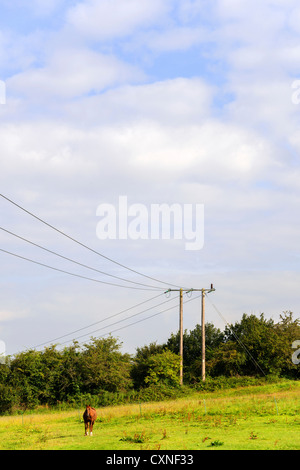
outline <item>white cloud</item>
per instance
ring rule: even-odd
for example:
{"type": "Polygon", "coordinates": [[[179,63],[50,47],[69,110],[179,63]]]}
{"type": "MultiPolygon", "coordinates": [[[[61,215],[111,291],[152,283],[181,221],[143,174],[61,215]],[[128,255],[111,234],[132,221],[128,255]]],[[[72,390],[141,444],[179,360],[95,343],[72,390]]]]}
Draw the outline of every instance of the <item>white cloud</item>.
{"type": "Polygon", "coordinates": [[[139,37],[139,44],[144,43],[147,47],[147,48],[156,52],[177,51],[184,51],[194,46],[202,43],[206,43],[209,34],[207,29],[196,27],[187,27],[181,26],[159,31],[153,30],[139,37]]]}
{"type": "MultiPolygon", "coordinates": [[[[297,274],[299,227],[297,215],[299,206],[299,108],[291,103],[291,84],[297,69],[298,35],[296,2],[291,0],[279,1],[164,1],[128,0],[98,1],[88,0],[69,7],[65,23],[62,15],[60,29],[26,35],[12,31],[1,34],[0,43],[5,67],[11,53],[17,71],[7,82],[8,98],[6,106],[0,108],[1,185],[2,191],[51,222],[112,257],[155,276],[199,286],[216,281],[219,304],[236,319],[248,308],[277,310],[297,307],[297,274]],[[205,203],[205,241],[203,250],[192,254],[184,251],[184,246],[172,241],[144,242],[134,241],[103,243],[96,239],[96,208],[100,202],[115,203],[122,194],[127,195],[130,203],[205,203]],[[192,71],[181,62],[183,49],[192,61],[192,71]]],[[[27,317],[38,319],[40,333],[49,319],[54,337],[61,312],[68,312],[64,327],[66,331],[76,303],[74,318],[79,328],[86,322],[80,313],[86,310],[86,298],[91,299],[89,316],[96,317],[101,308],[95,299],[109,305],[109,312],[117,311],[125,296],[129,306],[137,299],[131,293],[109,298],[103,289],[95,293],[93,285],[83,291],[73,284],[68,278],[6,258],[1,271],[11,289],[3,304],[2,317],[8,325],[26,296],[27,317]],[[48,285],[49,277],[53,284],[63,295],[53,297],[48,285]],[[47,321],[39,316],[41,311],[48,313],[47,321]],[[12,296],[16,304],[9,304],[12,296]]],[[[85,255],[31,224],[31,220],[5,206],[4,218],[8,227],[23,235],[33,235],[58,251],[65,249],[76,258],[85,255]]],[[[41,259],[42,255],[6,236],[1,242],[21,253],[28,252],[32,258],[41,259]]],[[[57,6],[55,1],[43,5],[36,0],[37,12],[45,15],[57,6]]],[[[146,331],[141,341],[146,343],[156,339],[155,327],[146,331]]],[[[31,330],[22,343],[35,342],[36,332],[31,330]]],[[[91,266],[99,261],[91,256],[91,266]]]]}
{"type": "Polygon", "coordinates": [[[99,92],[107,87],[129,81],[140,80],[142,75],[138,69],[127,64],[112,56],[96,53],[88,50],[78,49],[68,49],[62,48],[54,53],[45,67],[41,68],[30,69],[14,76],[7,81],[10,89],[12,93],[16,93],[30,97],[33,101],[40,100],[60,98],[70,98],[83,95],[92,92],[99,92]]]}
{"type": "Polygon", "coordinates": [[[101,40],[125,36],[132,33],[139,28],[159,23],[164,18],[172,3],[168,0],[126,0],[126,2],[122,0],[88,0],[77,5],[69,10],[67,17],[68,23],[74,27],[78,33],[90,38],[101,40]]]}
{"type": "Polygon", "coordinates": [[[173,80],[168,80],[147,84],[133,86],[129,85],[117,88],[97,96],[85,98],[71,105],[65,110],[69,121],[75,122],[84,115],[86,124],[92,127],[98,124],[109,125],[120,123],[126,123],[126,125],[137,122],[139,123],[150,120],[167,125],[172,125],[196,122],[202,122],[210,113],[214,92],[214,88],[206,84],[202,79],[188,79],[178,78],[173,80]]]}
{"type": "Polygon", "coordinates": [[[270,158],[270,146],[259,137],[245,131],[237,126],[224,125],[214,120],[210,120],[202,125],[193,125],[189,123],[185,125],[173,127],[158,125],[153,122],[145,122],[145,125],[135,125],[126,129],[121,135],[117,133],[116,137],[125,151],[130,164],[142,171],[160,171],[179,174],[183,170],[198,177],[201,181],[205,180],[214,184],[218,181],[227,184],[238,179],[242,181],[250,181],[262,171],[270,158]]]}
{"type": "Polygon", "coordinates": [[[61,171],[87,174],[91,167],[97,165],[105,156],[108,168],[114,167],[116,161],[127,161],[128,174],[132,170],[142,178],[150,172],[168,172],[173,175],[184,170],[209,181],[234,181],[238,179],[249,182],[267,170],[272,160],[269,143],[257,134],[245,129],[240,125],[229,123],[222,123],[212,115],[211,105],[214,91],[200,80],[176,79],[149,85],[125,87],[107,93],[98,97],[91,97],[68,108],[69,124],[57,123],[53,120],[32,124],[13,125],[2,127],[2,149],[10,157],[5,165],[15,168],[20,168],[14,160],[16,154],[25,166],[31,164],[33,169],[41,167],[46,168],[49,175],[61,171]],[[84,115],[85,129],[80,124],[84,115]]]}

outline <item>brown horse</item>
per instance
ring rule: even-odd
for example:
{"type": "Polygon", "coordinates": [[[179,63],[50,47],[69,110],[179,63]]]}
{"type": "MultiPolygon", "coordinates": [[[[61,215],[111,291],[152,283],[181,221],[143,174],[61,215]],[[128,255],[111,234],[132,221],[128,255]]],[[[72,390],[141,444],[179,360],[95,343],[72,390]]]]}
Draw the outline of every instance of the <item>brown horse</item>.
{"type": "Polygon", "coordinates": [[[85,425],[85,435],[88,435],[88,431],[92,437],[93,426],[97,418],[97,414],[95,409],[90,406],[92,405],[86,405],[86,408],[84,412],[83,417],[85,425]]]}

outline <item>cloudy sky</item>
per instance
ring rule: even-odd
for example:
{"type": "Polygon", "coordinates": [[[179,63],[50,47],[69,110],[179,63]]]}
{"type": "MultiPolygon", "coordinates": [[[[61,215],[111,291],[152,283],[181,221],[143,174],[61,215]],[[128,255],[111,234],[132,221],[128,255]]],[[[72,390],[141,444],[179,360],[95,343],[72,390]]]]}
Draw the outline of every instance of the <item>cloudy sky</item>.
{"type": "MultiPolygon", "coordinates": [[[[156,341],[163,342],[178,328],[178,292],[166,298],[164,290],[172,286],[207,288],[213,282],[216,289],[206,302],[206,319],[223,330],[225,325],[218,312],[229,322],[239,321],[243,313],[258,315],[262,312],[277,321],[284,310],[292,310],[299,317],[300,253],[300,163],[300,81],[300,9],[298,0],[31,0],[0,0],[0,78],[6,90],[4,104],[0,104],[0,136],[1,228],[0,277],[0,343],[8,354],[50,342],[65,344],[74,337],[83,342],[111,331],[123,342],[123,350],[133,353],[136,347],[156,341]],[[204,246],[198,250],[187,250],[183,239],[98,239],[99,205],[111,204],[119,215],[120,196],[127,198],[128,205],[141,204],[150,213],[153,204],[204,206],[204,246]],[[35,215],[62,233],[41,222],[35,215]],[[56,269],[32,263],[29,259],[56,269]],[[53,252],[44,251],[32,242],[53,252]]],[[[200,321],[200,302],[194,292],[184,307],[184,328],[191,329],[200,321]]]]}

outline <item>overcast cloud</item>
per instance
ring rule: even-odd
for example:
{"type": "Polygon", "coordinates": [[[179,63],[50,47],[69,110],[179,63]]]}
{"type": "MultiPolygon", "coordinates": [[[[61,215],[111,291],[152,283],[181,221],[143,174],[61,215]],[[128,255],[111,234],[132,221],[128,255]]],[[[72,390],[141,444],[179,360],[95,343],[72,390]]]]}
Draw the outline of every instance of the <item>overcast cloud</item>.
{"type": "MultiPolygon", "coordinates": [[[[33,1],[29,2],[0,0],[0,77],[6,85],[6,103],[0,105],[0,131],[1,193],[44,220],[95,250],[125,266],[166,283],[159,284],[98,256],[52,230],[1,197],[1,227],[81,263],[115,276],[167,289],[169,283],[185,287],[202,288],[214,283],[216,290],[209,297],[229,322],[238,321],[243,313],[265,314],[277,321],[283,310],[291,310],[299,317],[300,249],[299,203],[300,105],[293,100],[293,83],[300,78],[300,8],[297,0],[135,0],[33,1]],[[127,196],[129,205],[142,204],[150,211],[151,204],[204,204],[204,247],[197,251],[185,250],[185,240],[99,240],[96,235],[98,204],[113,204],[118,211],[119,196],[127,196]]],[[[2,252],[0,256],[1,269],[0,336],[9,354],[50,341],[154,297],[158,292],[115,287],[75,277],[37,265],[2,252]]],[[[178,293],[172,293],[173,301],[144,314],[94,333],[97,337],[174,305],[174,309],[114,333],[123,343],[125,351],[134,352],[135,348],[154,341],[163,342],[178,328],[178,293]]],[[[138,287],[73,264],[1,231],[1,249],[86,277],[138,287]]],[[[199,320],[200,301],[194,300],[185,305],[184,327],[191,330],[199,320]]],[[[117,317],[116,321],[167,300],[163,296],[117,317]]],[[[222,329],[225,324],[208,301],[206,318],[222,329]]],[[[88,341],[90,332],[103,327],[103,323],[65,338],[61,341],[85,334],[79,341],[88,341]]]]}

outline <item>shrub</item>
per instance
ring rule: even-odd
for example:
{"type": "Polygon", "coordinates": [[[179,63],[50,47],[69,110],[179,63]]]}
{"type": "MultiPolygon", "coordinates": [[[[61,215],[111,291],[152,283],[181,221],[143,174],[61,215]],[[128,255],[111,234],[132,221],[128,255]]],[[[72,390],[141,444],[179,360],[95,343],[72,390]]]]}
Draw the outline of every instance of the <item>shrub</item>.
{"type": "Polygon", "coordinates": [[[179,381],[180,357],[176,354],[168,350],[163,351],[163,352],[150,357],[148,361],[148,374],[145,379],[145,383],[151,385],[155,385],[162,382],[170,386],[179,386],[179,381]]]}
{"type": "Polygon", "coordinates": [[[15,407],[18,403],[18,398],[13,388],[10,386],[4,384],[0,384],[0,414],[10,414],[15,407]]]}

